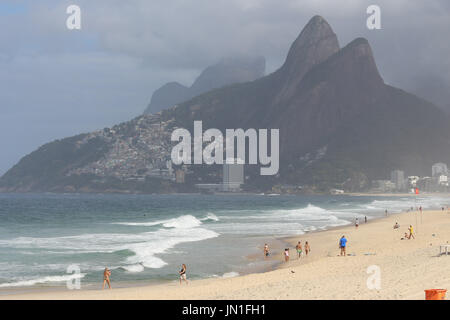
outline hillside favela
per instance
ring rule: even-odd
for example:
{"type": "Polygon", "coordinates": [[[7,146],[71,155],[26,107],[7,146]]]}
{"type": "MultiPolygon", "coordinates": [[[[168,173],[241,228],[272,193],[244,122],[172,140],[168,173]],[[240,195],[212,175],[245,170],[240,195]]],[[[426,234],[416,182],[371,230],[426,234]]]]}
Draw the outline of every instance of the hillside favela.
{"type": "Polygon", "coordinates": [[[7,72],[1,76],[0,163],[0,300],[190,300],[169,310],[175,316],[267,316],[284,308],[272,300],[403,300],[447,300],[450,278],[446,273],[450,266],[450,77],[448,31],[450,27],[450,7],[445,0],[433,0],[433,5],[413,0],[401,7],[397,1],[352,2],[288,0],[279,3],[267,1],[137,1],[123,2],[93,1],[6,2],[0,5],[0,16],[10,32],[1,31],[0,63],[7,72]],[[196,305],[198,300],[234,300],[252,306],[221,309],[196,305]]]}

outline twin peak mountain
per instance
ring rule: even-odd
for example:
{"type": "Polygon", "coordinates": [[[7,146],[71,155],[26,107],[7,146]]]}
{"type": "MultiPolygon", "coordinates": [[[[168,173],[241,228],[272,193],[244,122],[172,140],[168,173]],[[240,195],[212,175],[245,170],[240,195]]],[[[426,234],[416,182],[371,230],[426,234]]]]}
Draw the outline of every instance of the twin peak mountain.
{"type": "MultiPolygon", "coordinates": [[[[321,16],[315,16],[309,21],[291,47],[284,63],[277,71],[253,81],[230,85],[201,94],[156,115],[163,122],[170,122],[173,127],[192,128],[194,120],[202,120],[204,129],[217,128],[223,131],[227,128],[280,128],[280,177],[261,178],[249,168],[248,172],[255,186],[262,188],[278,183],[313,186],[317,190],[326,190],[330,188],[342,188],[353,191],[358,191],[368,187],[371,180],[388,178],[390,170],[401,169],[412,175],[428,175],[432,164],[436,162],[450,162],[450,122],[448,116],[434,105],[418,97],[384,83],[377,68],[370,45],[366,39],[357,38],[341,49],[336,35],[328,23],[321,16]]],[[[46,154],[43,147],[25,157],[0,179],[0,189],[12,191],[23,190],[52,190],[67,185],[68,181],[61,177],[69,177],[75,169],[108,156],[112,146],[107,143],[77,156],[76,145],[81,136],[65,143],[64,148],[73,147],[70,158],[58,159],[58,152],[54,152],[50,163],[39,161],[46,154]],[[64,165],[59,165],[58,177],[42,179],[42,171],[52,172],[51,163],[57,161],[63,161],[64,165]],[[45,168],[40,168],[38,173],[33,168],[40,162],[45,168]],[[22,188],[18,188],[19,181],[26,181],[22,188]]],[[[130,121],[135,122],[154,115],[144,115],[130,121]]],[[[147,152],[143,147],[135,152],[147,152]]],[[[52,143],[62,143],[65,139],[52,143]]]]}

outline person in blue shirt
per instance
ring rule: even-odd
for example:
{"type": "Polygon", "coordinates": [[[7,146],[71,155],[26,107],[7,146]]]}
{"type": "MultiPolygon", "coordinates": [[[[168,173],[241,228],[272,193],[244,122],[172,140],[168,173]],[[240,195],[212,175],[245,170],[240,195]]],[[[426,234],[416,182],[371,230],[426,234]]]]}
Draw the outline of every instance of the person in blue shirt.
{"type": "Polygon", "coordinates": [[[347,240],[344,235],[340,238],[339,244],[340,250],[340,254],[342,257],[342,255],[346,256],[346,246],[347,240]]]}

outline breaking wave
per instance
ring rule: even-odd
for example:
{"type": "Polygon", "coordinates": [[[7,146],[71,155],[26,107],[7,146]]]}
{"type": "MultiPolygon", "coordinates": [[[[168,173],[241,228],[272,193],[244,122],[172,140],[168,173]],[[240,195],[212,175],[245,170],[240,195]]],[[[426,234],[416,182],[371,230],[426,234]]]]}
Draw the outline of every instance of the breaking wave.
{"type": "Polygon", "coordinates": [[[48,276],[40,278],[27,280],[17,281],[18,282],[4,283],[0,284],[0,287],[13,287],[28,286],[32,286],[37,284],[52,283],[65,282],[69,280],[79,279],[83,278],[86,274],[71,274],[73,275],[53,276],[48,276]]]}

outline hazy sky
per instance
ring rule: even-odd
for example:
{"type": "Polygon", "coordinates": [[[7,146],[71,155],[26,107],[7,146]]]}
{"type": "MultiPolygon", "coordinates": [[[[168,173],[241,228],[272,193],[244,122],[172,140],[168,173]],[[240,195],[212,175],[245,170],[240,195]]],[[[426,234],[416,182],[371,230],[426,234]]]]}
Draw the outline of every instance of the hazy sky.
{"type": "Polygon", "coordinates": [[[60,138],[109,126],[132,118],[142,113],[149,102],[152,92],[164,83],[174,80],[189,86],[203,68],[218,61],[221,57],[242,53],[266,56],[267,72],[273,71],[283,63],[290,45],[310,18],[316,14],[322,15],[331,25],[337,35],[341,46],[360,36],[366,37],[372,46],[379,69],[385,81],[398,87],[428,94],[440,102],[450,104],[445,92],[450,92],[450,0],[406,0],[361,1],[353,0],[147,0],[42,0],[36,1],[0,0],[0,175],[25,155],[44,143],[60,138]],[[382,30],[368,30],[366,26],[366,7],[374,3],[381,7],[382,30]],[[66,9],[71,3],[81,7],[82,30],[68,30],[66,26],[66,9]]]}

